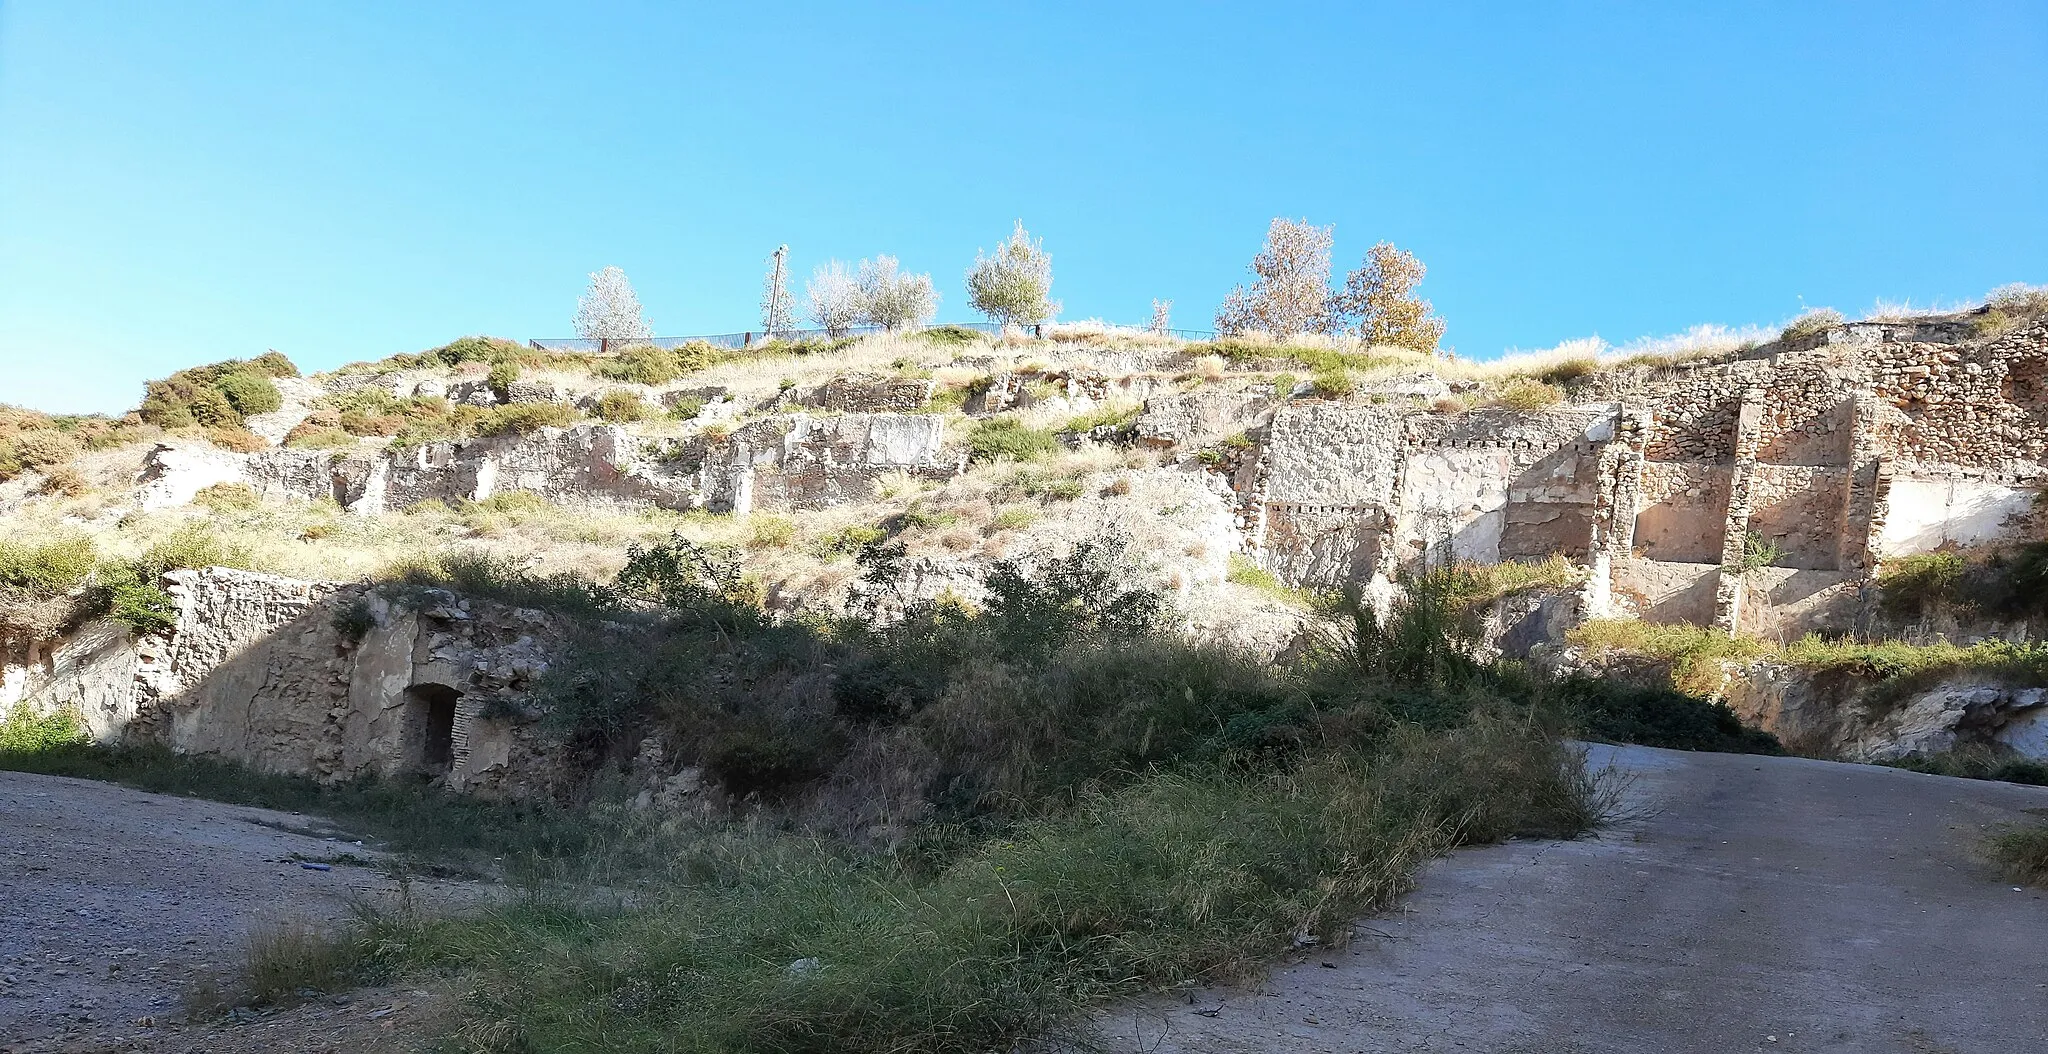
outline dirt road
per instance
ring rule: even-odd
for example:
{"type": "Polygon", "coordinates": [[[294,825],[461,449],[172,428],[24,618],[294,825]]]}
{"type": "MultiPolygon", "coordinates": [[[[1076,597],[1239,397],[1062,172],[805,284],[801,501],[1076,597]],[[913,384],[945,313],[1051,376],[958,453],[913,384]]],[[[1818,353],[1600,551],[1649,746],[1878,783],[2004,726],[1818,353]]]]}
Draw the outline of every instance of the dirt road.
{"type": "Polygon", "coordinates": [[[1814,761],[1624,748],[1599,750],[1593,759],[1634,774],[1628,802],[1637,815],[1590,841],[1517,843],[1460,853],[1432,867],[1399,913],[1360,924],[1351,944],[1277,971],[1258,992],[1204,991],[1191,1004],[1149,1007],[1105,1022],[1120,1048],[1173,1053],[1410,1052],[1664,1054],[2012,1054],[2048,1050],[2048,893],[2003,883],[1974,853],[1989,827],[2048,813],[2048,790],[1814,761]]]}
{"type": "MultiPolygon", "coordinates": [[[[335,863],[326,871],[303,868],[300,861],[370,855],[354,844],[330,838],[308,817],[148,793],[91,781],[0,772],[0,1052],[129,1050],[242,1049],[236,1041],[202,1042],[183,1021],[183,993],[195,979],[234,965],[252,924],[275,918],[331,919],[345,914],[353,897],[390,897],[396,884],[372,868],[335,863]]],[[[406,998],[376,993],[341,1006],[322,1001],[326,1014],[364,1016],[406,998]]]]}

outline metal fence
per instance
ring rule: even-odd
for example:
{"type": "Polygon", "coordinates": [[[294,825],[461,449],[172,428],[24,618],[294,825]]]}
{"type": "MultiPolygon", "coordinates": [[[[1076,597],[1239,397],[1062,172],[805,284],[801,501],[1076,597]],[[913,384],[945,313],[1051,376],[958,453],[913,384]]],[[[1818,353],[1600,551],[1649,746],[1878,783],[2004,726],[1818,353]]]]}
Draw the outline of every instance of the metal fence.
{"type": "MultiPolygon", "coordinates": [[[[772,340],[791,341],[865,336],[886,332],[881,326],[855,326],[835,335],[823,329],[742,332],[685,336],[659,336],[643,338],[538,338],[528,341],[534,350],[607,354],[631,346],[653,346],[670,350],[688,344],[706,344],[729,350],[743,349],[772,340]]],[[[940,324],[925,328],[962,329],[992,335],[1001,335],[1005,328],[1002,324],[987,322],[959,322],[940,324]]],[[[1168,329],[1164,334],[1187,340],[1202,341],[1215,339],[1215,331],[1168,329]]],[[[1105,332],[1151,333],[1149,327],[1104,324],[1105,332]]],[[[1010,329],[1041,339],[1047,329],[1057,328],[1052,324],[1010,329]]]]}

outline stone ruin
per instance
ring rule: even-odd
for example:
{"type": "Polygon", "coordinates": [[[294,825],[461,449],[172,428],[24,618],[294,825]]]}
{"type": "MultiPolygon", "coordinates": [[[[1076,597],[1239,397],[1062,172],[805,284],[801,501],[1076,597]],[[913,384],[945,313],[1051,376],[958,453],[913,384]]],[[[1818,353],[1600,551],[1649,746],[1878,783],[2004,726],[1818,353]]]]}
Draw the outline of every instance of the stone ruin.
{"type": "Polygon", "coordinates": [[[1291,400],[1268,411],[1238,394],[1155,403],[1139,421],[1139,435],[1173,440],[1248,428],[1255,442],[1230,479],[1249,554],[1289,583],[1333,585],[1459,560],[1487,563],[1560,554],[1590,569],[1589,612],[1712,626],[1774,637],[1865,628],[1872,576],[1881,560],[1999,539],[2027,528],[2048,467],[2048,326],[1981,341],[1962,323],[1844,325],[1798,344],[1775,344],[1729,361],[1613,370],[1594,375],[1571,407],[1532,412],[1486,409],[1447,417],[1410,406],[1291,400]],[[1778,551],[1770,566],[1747,566],[1745,549],[1761,542],[1778,551]]]}
{"type": "MultiPolygon", "coordinates": [[[[1279,399],[1267,389],[1216,385],[1181,391],[1153,376],[1111,380],[1083,368],[997,376],[967,409],[973,414],[1057,399],[1076,410],[1114,396],[1147,396],[1128,439],[1168,454],[1167,473],[1198,473],[1235,517],[1239,552],[1289,585],[1386,587],[1399,573],[1458,561],[1493,562],[1563,556],[1587,570],[1583,589],[1498,613],[1498,640],[1522,651],[1586,617],[1628,615],[1788,639],[1811,631],[1870,631],[1881,560],[2039,533],[2035,508],[2048,464],[2048,324],[1985,339],[1957,320],[1850,324],[1727,358],[1606,369],[1572,384],[1573,404],[1534,412],[1495,408],[1441,414],[1427,403],[1458,382],[1404,380],[1366,400],[1279,399]],[[1768,567],[1751,558],[1758,542],[1776,550],[1768,567]]],[[[171,575],[180,614],[172,631],[135,640],[109,622],[5,656],[0,707],[75,708],[100,738],[138,737],[323,779],[415,773],[483,794],[536,794],[552,776],[526,691],[562,638],[548,615],[450,595],[304,582],[217,569],[171,575]]],[[[367,453],[283,449],[248,455],[169,445],[153,454],[141,488],[145,508],[185,503],[205,485],[241,480],[269,497],[329,498],[362,515],[523,490],[568,503],[730,511],[823,507],[869,500],[884,473],[944,478],[965,468],[941,415],[914,412],[931,398],[930,381],[883,378],[835,382],[805,396],[813,408],[666,440],[603,424],[367,453]]],[[[1869,758],[1985,737],[2048,756],[2048,695],[1991,684],[1945,684],[1894,711],[1865,711],[1849,690],[1763,666],[1731,681],[1725,694],[1747,718],[1821,748],[1869,758]]]]}
{"type": "Polygon", "coordinates": [[[170,630],[136,637],[113,620],[100,620],[62,641],[7,655],[7,676],[0,684],[0,714],[28,701],[40,710],[75,712],[96,741],[158,741],[180,752],[224,756],[264,771],[335,781],[366,775],[438,779],[453,790],[521,798],[544,791],[551,774],[550,753],[533,733],[530,689],[564,639],[564,628],[548,614],[431,589],[318,583],[222,568],[167,574],[178,614],[170,630]]]}

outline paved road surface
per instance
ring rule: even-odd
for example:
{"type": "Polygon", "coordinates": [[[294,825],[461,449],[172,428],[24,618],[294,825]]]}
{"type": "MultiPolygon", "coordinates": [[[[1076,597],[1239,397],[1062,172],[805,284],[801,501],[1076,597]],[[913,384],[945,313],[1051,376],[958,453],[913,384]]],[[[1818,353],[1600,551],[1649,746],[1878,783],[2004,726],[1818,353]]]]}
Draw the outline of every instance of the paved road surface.
{"type": "Polygon", "coordinates": [[[2025,1054],[2048,1051],[2048,892],[2003,883],[1975,854],[1981,833],[2004,822],[2048,815],[2048,790],[1814,761],[1625,748],[1599,750],[1592,761],[1634,773],[1629,799],[1637,815],[1594,839],[1571,843],[1517,843],[1460,853],[1432,867],[1397,916],[1364,922],[1352,944],[1276,971],[1259,992],[1203,991],[1192,1005],[1142,1009],[1104,1022],[1118,1048],[1177,1053],[1468,1052],[1475,1054],[1725,1054],[2025,1054]]]}

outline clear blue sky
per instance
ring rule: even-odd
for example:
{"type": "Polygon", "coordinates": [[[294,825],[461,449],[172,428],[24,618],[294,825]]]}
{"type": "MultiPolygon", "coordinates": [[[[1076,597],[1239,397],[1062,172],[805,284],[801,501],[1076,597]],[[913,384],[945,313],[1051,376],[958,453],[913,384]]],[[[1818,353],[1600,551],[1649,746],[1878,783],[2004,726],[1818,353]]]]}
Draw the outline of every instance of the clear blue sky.
{"type": "Polygon", "coordinates": [[[2006,281],[2048,282],[2048,3],[1101,4],[251,3],[0,0],[0,401],[73,412],[133,406],[143,380],[198,362],[283,350],[309,370],[431,346],[461,335],[564,336],[588,271],[622,265],[661,333],[725,332],[754,326],[764,256],[785,241],[800,275],[826,259],[889,253],[939,281],[945,318],[968,318],[961,271],[1020,216],[1052,253],[1066,317],[1143,322],[1153,297],[1173,298],[1176,325],[1203,328],[1277,214],[1335,224],[1340,271],[1381,238],[1417,252],[1456,351],[1477,358],[1596,333],[1616,343],[1705,323],[1777,323],[1810,304],[1861,312],[1878,299],[1962,301],[2006,281]]]}

